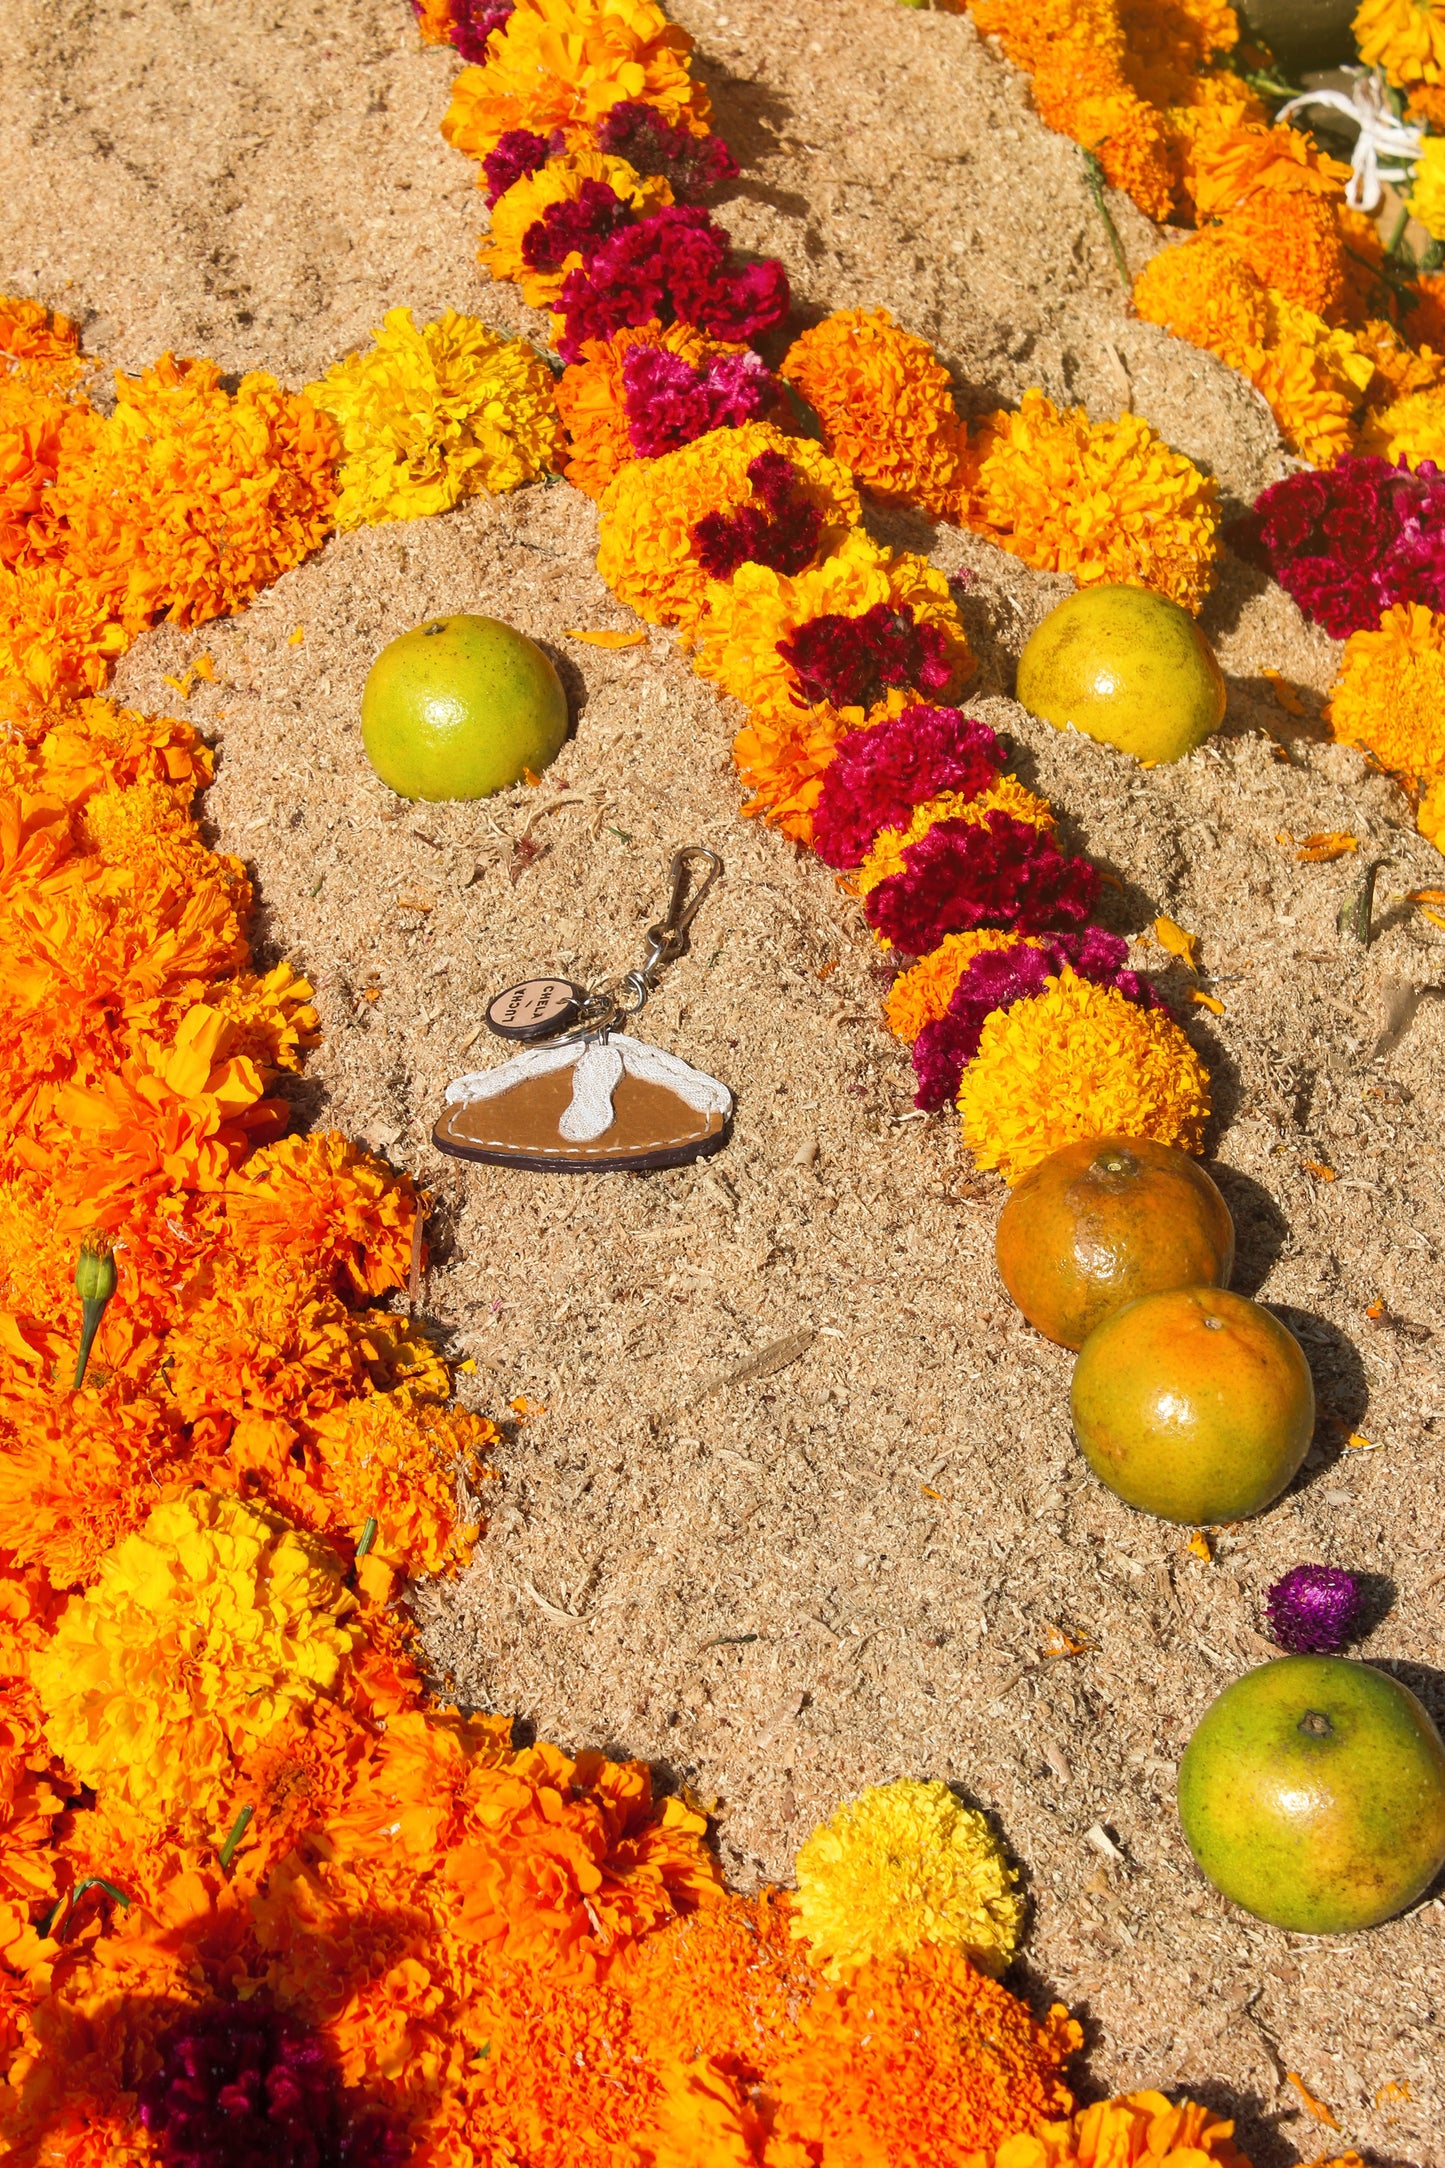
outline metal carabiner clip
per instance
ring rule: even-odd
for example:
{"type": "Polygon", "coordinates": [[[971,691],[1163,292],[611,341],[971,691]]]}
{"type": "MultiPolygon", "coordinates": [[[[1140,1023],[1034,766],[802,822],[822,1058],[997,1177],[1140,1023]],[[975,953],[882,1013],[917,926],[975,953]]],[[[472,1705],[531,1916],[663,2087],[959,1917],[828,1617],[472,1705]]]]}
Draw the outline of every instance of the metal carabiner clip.
{"type": "Polygon", "coordinates": [[[710,888],[722,872],[722,863],[718,855],[704,846],[684,846],[675,853],[670,869],[671,889],[669,904],[663,919],[646,930],[650,953],[639,976],[650,986],[656,974],[679,957],[687,946],[687,932],[710,888]],[[688,891],[696,863],[706,867],[705,875],[689,897],[688,891]]]}

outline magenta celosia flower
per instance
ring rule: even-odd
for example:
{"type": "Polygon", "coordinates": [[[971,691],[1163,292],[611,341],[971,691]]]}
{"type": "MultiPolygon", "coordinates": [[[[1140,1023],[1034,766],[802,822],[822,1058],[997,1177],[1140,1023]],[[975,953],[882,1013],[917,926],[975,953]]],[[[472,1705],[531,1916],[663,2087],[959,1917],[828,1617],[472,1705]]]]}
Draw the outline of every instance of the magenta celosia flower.
{"type": "Polygon", "coordinates": [[[743,265],[732,255],[729,235],[702,209],[675,204],[655,212],[616,233],[586,267],[569,272],[556,305],[565,325],[557,347],[565,361],[577,360],[584,340],[610,338],[617,330],[658,320],[666,324],[678,319],[720,339],[746,343],[782,320],[789,307],[788,281],[783,266],[773,258],[743,265]]]}
{"type": "Polygon", "coordinates": [[[259,2001],[214,2004],[185,2015],[158,2043],[160,2066],[139,2090],[141,2122],[156,2140],[166,2168],[399,2168],[413,2149],[403,2134],[356,2091],[343,2087],[325,2044],[315,2033],[259,2001]]]}
{"type": "Polygon", "coordinates": [[[1142,1008],[1163,1006],[1151,983],[1123,965],[1128,943],[1099,927],[1087,927],[1077,933],[1046,933],[1033,937],[1039,945],[983,953],[971,960],[961,977],[944,1016],[925,1026],[914,1043],[913,1057],[917,1081],[915,1106],[930,1111],[956,1102],[963,1070],[975,1056],[987,1016],[1044,991],[1047,981],[1067,965],[1079,976],[1111,987],[1142,1008]]]}
{"type": "Polygon", "coordinates": [[[715,512],[705,515],[692,529],[692,548],[708,577],[728,580],[744,562],[759,562],[786,576],[798,575],[815,556],[822,525],[822,511],[797,494],[797,468],[782,454],[768,449],[756,457],[746,471],[760,503],[741,506],[729,513],[715,512]]]}
{"type": "Polygon", "coordinates": [[[1336,1654],[1358,1633],[1364,1594],[1357,1578],[1345,1570],[1307,1563],[1290,1570],[1269,1588],[1265,1604],[1271,1634],[1280,1647],[1293,1654],[1336,1654]]]}
{"type": "Polygon", "coordinates": [[[669,123],[655,107],[629,100],[614,105],[596,128],[597,147],[603,152],[627,160],[639,174],[666,177],[678,202],[697,203],[714,189],[737,176],[738,165],[726,143],[717,135],[694,136],[683,123],[669,123]]]}
{"type": "MultiPolygon", "coordinates": [[[[477,64],[485,62],[487,44],[492,32],[505,26],[514,9],[514,0],[450,0],[450,42],[466,61],[477,64]]],[[[412,0],[413,11],[419,20],[424,12],[419,0],[412,0]]]]}
{"type": "Polygon", "coordinates": [[[576,252],[588,263],[606,239],[632,220],[631,210],[605,181],[585,179],[576,198],[547,205],[541,217],[527,228],[522,239],[522,258],[528,268],[544,273],[560,271],[569,254],[576,252]]]}
{"type": "Polygon", "coordinates": [[[939,626],[917,623],[910,605],[891,606],[880,603],[855,618],[830,612],[803,623],[789,639],[777,643],[777,651],[795,671],[802,705],[871,706],[886,688],[908,686],[927,692],[942,691],[953,675],[946,642],[939,626]]]}
{"type": "Polygon", "coordinates": [[[995,810],[982,826],[965,820],[942,820],[903,850],[904,870],[880,882],[863,901],[868,922],[900,951],[917,957],[930,952],[948,934],[992,925],[1029,934],[1083,924],[1095,904],[1099,882],[1097,870],[1084,858],[1064,858],[1050,834],[995,810]]]}
{"type": "Polygon", "coordinates": [[[1418,602],[1435,611],[1445,609],[1445,474],[1428,460],[1413,473],[1405,460],[1394,466],[1378,456],[1344,457],[1331,471],[1293,473],[1263,491],[1251,514],[1228,531],[1236,552],[1274,575],[1307,616],[1338,638],[1376,626],[1383,611],[1398,602],[1418,602]]]}
{"type": "Polygon", "coordinates": [[[751,351],[711,357],[698,368],[664,348],[645,344],[627,349],[623,359],[624,408],[632,451],[639,457],[652,458],[677,449],[714,429],[739,426],[762,415],[775,399],[775,383],[760,356],[751,351]]]}
{"type": "Polygon", "coordinates": [[[823,777],[821,796],[814,817],[813,846],[828,865],[846,869],[860,865],[879,832],[886,827],[904,828],[914,807],[947,791],[972,798],[991,785],[1004,762],[1004,750],[993,730],[953,708],[914,705],[899,715],[844,737],[823,777]]]}
{"type": "Polygon", "coordinates": [[[482,161],[488,208],[493,207],[502,195],[519,180],[539,170],[554,153],[555,143],[530,130],[514,129],[505,132],[482,161]]]}

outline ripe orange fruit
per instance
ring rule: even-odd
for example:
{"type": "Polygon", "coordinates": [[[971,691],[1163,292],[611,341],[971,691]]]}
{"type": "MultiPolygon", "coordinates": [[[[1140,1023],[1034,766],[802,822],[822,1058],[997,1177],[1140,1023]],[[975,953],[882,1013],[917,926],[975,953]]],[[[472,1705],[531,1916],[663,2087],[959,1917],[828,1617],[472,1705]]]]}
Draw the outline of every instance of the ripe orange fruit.
{"type": "Polygon", "coordinates": [[[1445,1862],[1445,1748],[1427,1711],[1407,1687],[1365,1663],[1314,1656],[1282,1658],[1250,1672],[1224,1690],[1201,1718],[1180,1763],[1177,1794],[1182,1828],[1199,1866],[1224,1895],[1266,1921],[1297,1933],[1336,1934],[1377,1925],[1416,1901],[1445,1862]]]}
{"type": "Polygon", "coordinates": [[[1223,721],[1227,686],[1211,647],[1188,612],[1168,598],[1134,586],[1102,584],[1083,588],[1060,603],[1028,638],[1017,669],[1016,697],[1030,712],[1061,729],[1071,727],[1151,763],[1172,762],[1194,751],[1223,721]]]}
{"type": "Polygon", "coordinates": [[[432,801],[479,798],[518,783],[527,769],[538,775],[556,756],[567,734],[566,697],[552,661],[532,640],[503,622],[480,615],[460,614],[433,620],[393,640],[375,660],[363,691],[361,714],[364,748],[380,779],[403,797],[432,801]]]}
{"type": "Polygon", "coordinates": [[[1071,1409],[1076,1437],[1094,1473],[1125,1502],[1164,1519],[1194,1525],[1231,1521],[1254,1514],[1275,1500],[1297,1472],[1310,1443],[1316,1409],[1310,1371],[1298,1343],[1268,1310],[1220,1288],[1197,1287],[1148,1294],[1109,1315],[1090,1335],[1077,1359],[1071,1389],[1071,1409]]]}
{"type": "Polygon", "coordinates": [[[1190,1154],[1155,1140],[1117,1136],[1073,1142],[1052,1154],[1017,1184],[1002,1211],[996,1234],[997,1265],[1007,1291],[1031,1324],[1056,1343],[1077,1349],[1106,1316],[1134,1299],[1163,1289],[1226,1284],[1234,1261],[1234,1229],[1227,1205],[1209,1175],[1190,1154]]]}

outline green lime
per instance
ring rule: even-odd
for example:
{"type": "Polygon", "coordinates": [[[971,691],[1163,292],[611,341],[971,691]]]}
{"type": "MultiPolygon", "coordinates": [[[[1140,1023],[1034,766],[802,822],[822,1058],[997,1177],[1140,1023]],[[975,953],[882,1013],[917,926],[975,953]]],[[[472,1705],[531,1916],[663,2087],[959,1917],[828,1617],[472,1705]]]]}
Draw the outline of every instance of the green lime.
{"type": "Polygon", "coordinates": [[[1178,1770],[1178,1805],[1184,1835],[1202,1871],[1227,1898],[1274,1925],[1300,1933],[1335,1934],[1377,1925],[1418,1900],[1445,1862],[1445,1747],[1425,1707],[1403,1684],[1366,1664],[1326,1656],[1295,1656],[1267,1663],[1234,1682],[1209,1706],[1189,1742],[1178,1770]]]}
{"type": "Polygon", "coordinates": [[[1192,617],[1177,604],[1145,589],[1122,584],[1084,587],[1055,608],[1030,637],[1019,662],[1016,686],[1017,700],[1034,715],[1060,728],[1072,727],[1151,764],[1174,761],[1195,750],[1222,722],[1226,703],[1225,683],[1214,654],[1192,617]]]}
{"type": "Polygon", "coordinates": [[[374,661],[360,704],[364,750],[381,779],[402,797],[427,800],[475,799],[512,786],[529,770],[538,775],[559,753],[568,725],[566,698],[554,664],[534,642],[502,621],[480,615],[462,614],[432,620],[392,641],[374,661]]]}

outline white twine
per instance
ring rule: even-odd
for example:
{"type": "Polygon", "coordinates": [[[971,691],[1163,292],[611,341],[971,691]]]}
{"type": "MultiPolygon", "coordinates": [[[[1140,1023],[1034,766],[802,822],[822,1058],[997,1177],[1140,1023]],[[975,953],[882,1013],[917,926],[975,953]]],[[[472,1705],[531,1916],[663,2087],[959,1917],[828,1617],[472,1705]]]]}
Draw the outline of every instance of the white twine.
{"type": "Polygon", "coordinates": [[[1349,207],[1369,213],[1378,209],[1383,195],[1382,183],[1408,180],[1421,153],[1424,132],[1400,119],[1391,106],[1384,78],[1377,69],[1351,68],[1341,71],[1354,79],[1351,94],[1329,89],[1308,92],[1289,101],[1276,112],[1276,123],[1282,122],[1299,109],[1324,106],[1355,122],[1359,131],[1351,161],[1352,175],[1345,194],[1349,207]]]}
{"type": "Polygon", "coordinates": [[[526,1049],[494,1070],[468,1074],[450,1083],[444,1096],[448,1105],[469,1104],[496,1096],[527,1080],[576,1064],[572,1097],[559,1122],[559,1134],[569,1143],[589,1143],[606,1133],[614,1121],[613,1094],[624,1070],[641,1081],[666,1087],[696,1112],[730,1114],[732,1095],[720,1082],[660,1048],[624,1036],[592,1042],[577,1040],[526,1049]]]}

